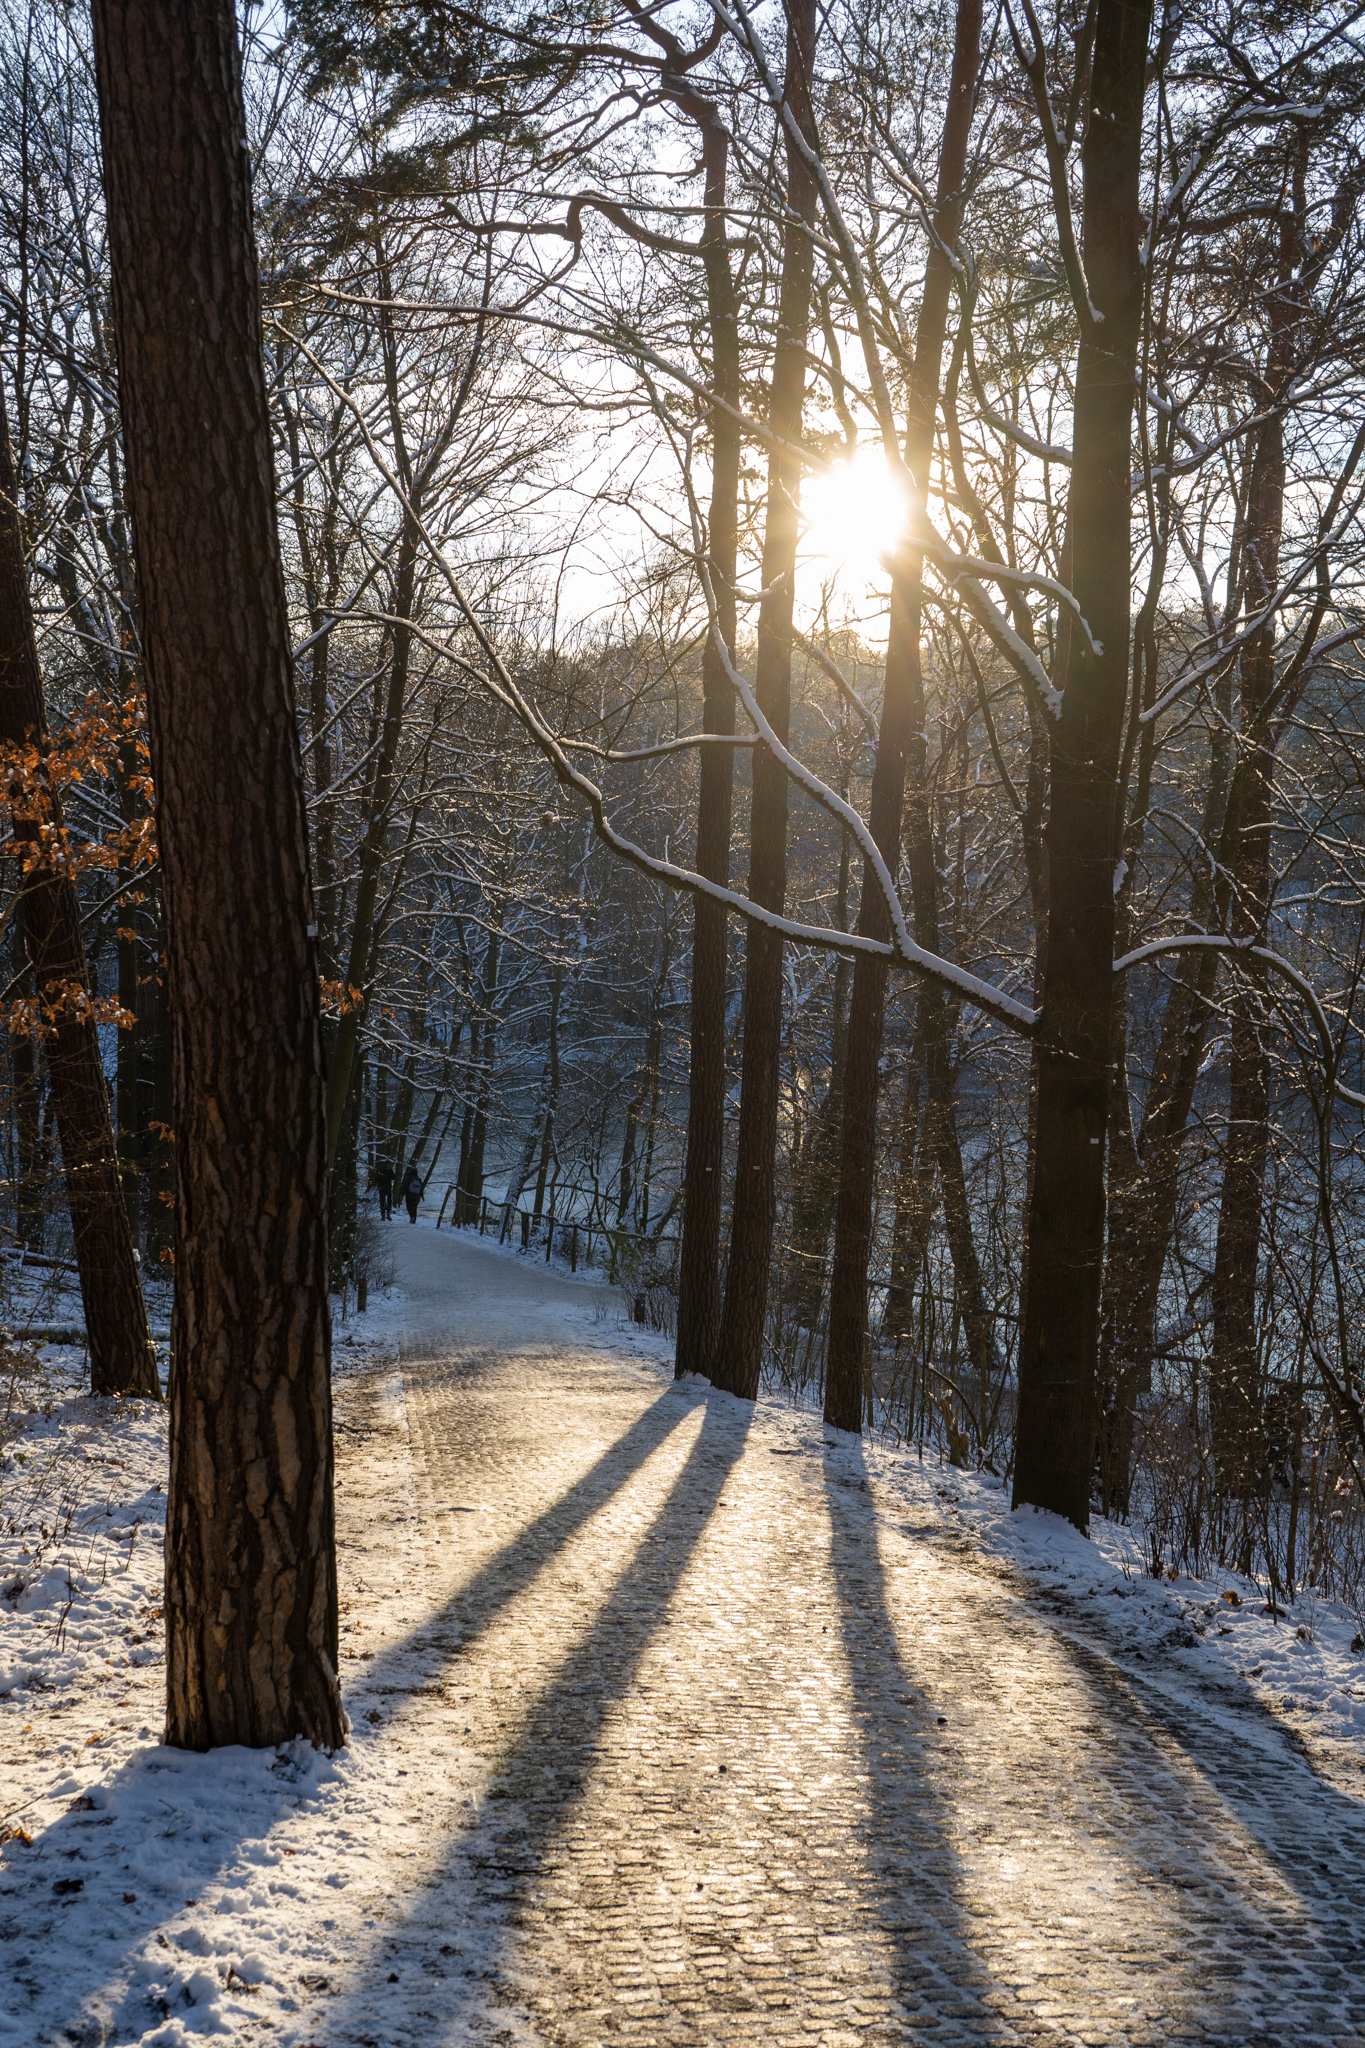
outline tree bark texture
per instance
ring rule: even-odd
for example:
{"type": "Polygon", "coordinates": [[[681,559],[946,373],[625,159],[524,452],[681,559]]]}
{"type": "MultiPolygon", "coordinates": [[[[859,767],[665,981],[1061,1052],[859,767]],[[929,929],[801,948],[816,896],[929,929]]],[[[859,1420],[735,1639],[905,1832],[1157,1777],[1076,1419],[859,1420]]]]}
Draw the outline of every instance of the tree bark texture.
{"type": "Polygon", "coordinates": [[[167,1742],[186,1748],[275,1744],[302,1736],[332,1747],[346,1734],[338,1680],[327,1250],[326,1134],[317,960],[286,605],[280,561],[239,53],[228,0],[96,0],[93,16],[121,387],[167,931],[177,1157],[176,1272],[166,1570],[167,1742]]]}
{"type": "MultiPolygon", "coordinates": [[[[836,1428],[862,1429],[869,1256],[875,1185],[876,1121],[887,974],[884,963],[861,955],[855,964],[847,1041],[824,1418],[836,1428]]],[[[952,277],[948,253],[960,232],[966,159],[979,55],[981,0],[959,0],[947,116],[940,147],[935,220],[917,329],[905,457],[919,495],[926,497],[952,277]]],[[[924,700],[920,645],[922,557],[915,553],[893,579],[887,658],[869,813],[870,830],[891,875],[898,873],[907,756],[915,749],[923,794],[924,700]]],[[[939,1042],[945,1037],[943,995],[927,982],[919,992],[919,1028],[931,1066],[931,1094],[939,1042]]],[[[859,932],[886,942],[891,928],[881,892],[865,872],[858,921],[859,932]]],[[[934,855],[929,837],[926,871],[916,895],[916,923],[933,923],[933,942],[917,932],[917,941],[937,948],[937,912],[931,905],[934,855]]],[[[927,795],[922,802],[921,841],[929,830],[927,795]]]]}
{"type": "MultiPolygon", "coordinates": [[[[675,1374],[708,1373],[717,1351],[721,1312],[720,1251],[725,1145],[725,1018],[727,970],[727,918],[723,906],[698,896],[694,903],[688,1117],[675,1374]]],[[[703,654],[703,731],[731,735],[735,729],[735,696],[713,634],[717,624],[731,656],[736,640],[736,573],[741,436],[737,419],[719,403],[712,414],[712,486],[709,511],[708,564],[717,616],[703,654]]],[[[737,408],[740,402],[740,357],[737,305],[725,244],[728,132],[713,108],[702,137],[707,215],[702,237],[714,387],[718,398],[737,408]]],[[[729,885],[734,752],[714,745],[700,749],[696,862],[706,879],[729,885]]]]}
{"type": "Polygon", "coordinates": [[[1135,366],[1142,305],[1140,151],[1150,7],[1140,0],[1098,0],[1084,166],[1083,263],[1098,321],[1083,320],[1077,378],[1068,520],[1072,590],[1095,644],[1062,620],[1063,704],[1053,732],[1052,803],[1047,827],[1049,930],[1038,1039],[1036,1124],[1028,1224],[1028,1278],[1022,1313],[1014,1502],[1059,1512],[1084,1530],[1088,1523],[1105,1220],[1105,1154],[1112,1053],[1115,822],[1122,724],[1128,690],[1131,568],[1130,468],[1135,366]]]}
{"type": "MultiPolygon", "coordinates": [[[[783,1004],[782,941],[759,923],[749,923],[746,938],[740,1109],[729,1257],[717,1353],[711,1376],[715,1384],[744,1398],[755,1399],[759,1388],[776,1200],[775,1176],[783,1004]]],[[[799,531],[800,462],[786,450],[800,439],[805,392],[817,190],[806,164],[789,142],[787,150],[787,211],[769,420],[777,445],[770,456],[755,683],[757,702],[779,741],[786,743],[789,724],[794,573],[799,531]]],[[[748,894],[761,908],[782,912],[786,891],[787,773],[765,746],[753,748],[748,894]]],[[[815,0],[790,0],[784,94],[807,141],[816,142],[809,87],[817,34],[815,0]]]]}
{"type": "MultiPolygon", "coordinates": [[[[75,884],[55,861],[40,857],[45,825],[59,835],[62,821],[54,792],[11,785],[8,793],[15,849],[34,863],[20,882],[20,917],[37,1000],[50,1015],[43,1036],[58,1127],[90,1355],[92,1392],[160,1398],[161,1392],[123,1189],[97,1030],[88,1006],[89,984],[75,884]]],[[[24,555],[16,473],[5,416],[0,406],[0,741],[46,751],[48,730],[24,555]]]]}

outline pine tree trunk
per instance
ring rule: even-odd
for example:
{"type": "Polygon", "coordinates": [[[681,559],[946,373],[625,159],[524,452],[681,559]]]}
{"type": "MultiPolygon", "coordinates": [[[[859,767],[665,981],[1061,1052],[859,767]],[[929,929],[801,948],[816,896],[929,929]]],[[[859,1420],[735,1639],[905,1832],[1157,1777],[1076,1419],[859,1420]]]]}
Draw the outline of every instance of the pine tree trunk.
{"type": "MultiPolygon", "coordinates": [[[[89,986],[76,890],[72,878],[41,857],[43,823],[62,827],[55,792],[36,786],[29,798],[11,786],[9,797],[13,839],[30,866],[20,882],[20,917],[38,1001],[45,1013],[43,1035],[59,1132],[90,1355],[92,1393],[161,1396],[124,1195],[97,1030],[88,1008],[89,986]]],[[[4,410],[0,405],[0,742],[47,751],[47,722],[24,559],[17,481],[4,410]]]]}
{"type": "MultiPolygon", "coordinates": [[[[699,897],[694,904],[688,1117],[675,1367],[676,1376],[710,1370],[718,1341],[721,1307],[719,1263],[724,1169],[727,918],[723,907],[699,897]]],[[[728,133],[713,109],[702,138],[707,215],[702,237],[715,390],[719,398],[738,408],[740,400],[740,358],[737,310],[725,242],[728,133]]],[[[736,635],[735,589],[741,437],[737,419],[718,404],[712,413],[712,488],[709,512],[709,570],[718,623],[727,650],[733,655],[736,635]]],[[[706,879],[729,885],[734,752],[722,746],[707,746],[700,754],[696,862],[706,879]]],[[[703,731],[723,735],[735,732],[735,700],[712,629],[703,654],[703,731]]]]}
{"type": "Polygon", "coordinates": [[[264,1746],[304,1737],[331,1748],[346,1732],[338,1679],[326,1215],[327,1169],[318,972],[287,612],[279,550],[239,51],[228,0],[96,0],[93,15],[120,378],[168,941],[177,1145],[177,1242],[166,1570],[167,1742],[181,1747],[264,1746]]]}
{"type": "MultiPolygon", "coordinates": [[[[762,925],[750,922],[746,937],[741,1094],[729,1260],[716,1358],[710,1375],[717,1386],[754,1400],[759,1389],[776,1198],[775,1173],[783,1004],[782,941],[762,925]]],[[[814,182],[800,155],[789,144],[786,227],[769,419],[778,447],[770,456],[755,685],[757,703],[780,742],[787,740],[790,704],[793,586],[799,526],[800,463],[780,445],[799,443],[804,407],[813,256],[814,182]]],[[[787,773],[765,746],[753,748],[748,895],[761,907],[781,913],[786,900],[787,773]]],[[[808,89],[818,29],[814,0],[792,0],[789,10],[784,94],[809,142],[816,140],[808,89]]]]}
{"type": "Polygon", "coordinates": [[[1082,332],[1076,388],[1068,524],[1072,590],[1099,653],[1062,617],[1059,669],[1065,693],[1053,736],[1052,801],[1047,829],[1049,926],[1037,1054],[1037,1105],[1028,1224],[1028,1275],[1022,1315],[1014,1502],[1051,1509],[1086,1529],[1094,1442],[1100,1294],[1105,1224],[1105,1156],[1112,1048],[1115,825],[1121,731],[1128,690],[1131,568],[1131,438],[1137,346],[1142,303],[1140,155],[1150,7],[1121,0],[1099,0],[1085,141],[1083,258],[1091,298],[1103,319],[1082,332]]]}
{"type": "MultiPolygon", "coordinates": [[[[883,963],[861,955],[855,965],[848,1032],[824,1419],[840,1429],[862,1430],[868,1270],[875,1188],[876,1122],[887,971],[883,963]]],[[[951,282],[949,251],[958,236],[980,40],[981,0],[959,0],[948,111],[941,143],[935,225],[917,331],[905,460],[922,493],[927,492],[951,282]]],[[[892,876],[898,871],[907,756],[914,748],[923,786],[924,703],[920,645],[922,558],[913,556],[893,581],[887,658],[869,818],[871,832],[892,876]]],[[[931,1063],[941,1057],[943,998],[936,986],[927,983],[919,993],[920,1023],[931,1063]]],[[[884,942],[890,935],[889,917],[880,892],[865,873],[858,930],[884,942]]],[[[931,907],[933,860],[929,844],[916,901],[917,923],[932,922],[934,939],[916,938],[937,950],[937,914],[931,907]]],[[[928,807],[916,839],[924,865],[928,807]]]]}

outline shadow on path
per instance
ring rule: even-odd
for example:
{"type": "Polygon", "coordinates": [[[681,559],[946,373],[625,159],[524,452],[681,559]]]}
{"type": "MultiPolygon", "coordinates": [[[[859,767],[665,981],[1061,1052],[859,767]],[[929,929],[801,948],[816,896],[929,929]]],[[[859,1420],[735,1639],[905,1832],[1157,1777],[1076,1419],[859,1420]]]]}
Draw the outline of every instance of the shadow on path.
{"type": "MultiPolygon", "coordinates": [[[[407,1931],[450,1914],[451,1951],[460,1932],[470,1876],[477,1885],[480,1903],[494,1906],[503,1928],[527,1926],[533,1888],[563,1858],[582,1846],[580,1809],[610,1733],[612,1711],[636,1687],[641,1661],[667,1620],[669,1606],[734,1466],[742,1456],[752,1415],[723,1398],[718,1408],[708,1405],[696,1441],[638,1545],[547,1687],[528,1701],[519,1727],[500,1759],[490,1799],[508,1802],[498,1814],[486,1802],[466,1833],[452,1835],[449,1852],[457,1863],[432,1872],[409,1899],[403,1918],[375,1931],[370,1956],[358,1959],[350,1987],[328,2014],[328,2033],[391,2044],[400,2038],[385,2024],[382,1945],[400,1946],[407,1931]]],[[[422,2037],[432,2043],[490,2004],[484,1983],[516,1984],[515,1937],[503,1933],[495,1968],[450,1965],[451,1975],[432,1987],[433,2021],[442,2031],[422,2037]]],[[[496,1559],[445,1611],[466,1621],[463,1650],[477,1641],[513,1589],[496,1559]]],[[[642,1462],[666,1394],[631,1433],[631,1471],[642,1462]]],[[[612,1902],[584,1888],[580,1901],[586,1922],[612,1902]]],[[[561,1542],[569,1531],[555,1510],[540,1518],[561,1542]]],[[[610,1471],[618,1488],[628,1476],[607,1454],[593,1472],[610,1471]]],[[[509,2002],[514,1992],[492,1992],[492,2004],[509,2002]]]]}
{"type": "Polygon", "coordinates": [[[868,1877],[869,1911],[886,1936],[891,1958],[891,1987],[901,2014],[910,2025],[934,2027],[936,2040],[1014,2041],[1017,2035],[979,2000],[994,1980],[973,1956],[974,1920],[949,1842],[953,1810],[942,1783],[944,1732],[921,1675],[906,1668],[889,1600],[861,1441],[841,1438],[831,1459],[827,1438],[823,1474],[830,1529],[830,1560],[849,1678],[851,1719],[862,1750],[866,1782],[861,1844],[868,1877]]]}
{"type": "MultiPolygon", "coordinates": [[[[861,1452],[842,1449],[825,1471],[847,1654],[875,1804],[867,1851],[882,1897],[883,1923],[901,1945],[897,1990],[909,2011],[965,2026],[965,2039],[987,2042],[1037,2030],[1037,2020],[1123,2042],[1361,2042],[1365,2011],[1365,1816],[1287,1753],[1282,1764],[1214,1717],[1183,1718],[1177,1703],[1123,1673],[1098,1649],[1069,1637],[1018,1582],[1001,1585],[960,1549],[962,1586],[932,1586],[929,1601],[892,1599],[873,1524],[846,1474],[866,1475],[861,1452]]],[[[942,1568],[958,1576],[951,1550],[942,1568]]]]}
{"type": "Polygon", "coordinates": [[[365,1674],[349,1680],[346,1688],[360,1697],[398,1672],[398,1666],[418,1650],[432,1650],[438,1666],[453,1647],[471,1648],[507,1604],[524,1592],[555,1555],[629,1484],[645,1463],[692,1413],[699,1398],[688,1390],[670,1385],[624,1432],[609,1445],[586,1473],[572,1483],[545,1509],[481,1565],[456,1594],[425,1617],[412,1634],[393,1642],[367,1662],[365,1674]],[[457,1639],[441,1639],[439,1632],[455,1626],[461,1631],[457,1639]]]}

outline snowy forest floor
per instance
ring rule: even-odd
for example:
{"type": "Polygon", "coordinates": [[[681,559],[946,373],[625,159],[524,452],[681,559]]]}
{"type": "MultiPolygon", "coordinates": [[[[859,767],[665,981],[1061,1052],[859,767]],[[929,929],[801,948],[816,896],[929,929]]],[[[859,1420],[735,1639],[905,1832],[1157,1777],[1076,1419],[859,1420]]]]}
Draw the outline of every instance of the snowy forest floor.
{"type": "Polygon", "coordinates": [[[79,1353],[55,1352],[0,1474],[0,2044],[175,2048],[210,2036],[294,2048],[454,2048],[465,2043],[1279,2042],[1365,2042],[1365,1669],[1351,1615],[1310,1605],[1277,1622],[1242,1581],[1154,1583],[1127,1533],[1101,1524],[1092,1543],[1047,1516],[1011,1516],[998,1485],[880,1444],[829,1438],[817,1419],[765,1398],[754,1408],[672,1376],[666,1344],[623,1324],[606,1292],[424,1222],[391,1226],[400,1291],[337,1335],[342,1677],[354,1735],[341,1755],[161,1748],[164,1417],[154,1407],[77,1398],[79,1353]]]}

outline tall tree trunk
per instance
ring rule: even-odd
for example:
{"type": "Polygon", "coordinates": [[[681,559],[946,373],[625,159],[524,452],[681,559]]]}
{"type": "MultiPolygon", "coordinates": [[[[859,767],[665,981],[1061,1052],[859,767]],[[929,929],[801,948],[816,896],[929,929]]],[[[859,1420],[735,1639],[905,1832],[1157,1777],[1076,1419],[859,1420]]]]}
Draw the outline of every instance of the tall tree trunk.
{"type": "Polygon", "coordinates": [[[552,983],[548,1030],[548,1061],[549,1095],[542,1139],[541,1154],[538,1166],[534,1204],[534,1216],[538,1222],[544,1213],[546,1186],[550,1162],[554,1152],[554,1132],[560,1082],[560,1012],[564,974],[562,962],[557,962],[552,983]]]}
{"type": "MultiPolygon", "coordinates": [[[[1169,988],[1141,1121],[1132,1142],[1114,1147],[1110,1164],[1109,1212],[1102,1311],[1100,1386],[1106,1409],[1101,1447],[1101,1472],[1104,1512],[1128,1513],[1139,1394],[1151,1386],[1160,1282],[1177,1217],[1180,1160],[1204,1051],[1218,962],[1212,951],[1197,953],[1169,988]]],[[[1218,682],[1200,844],[1221,850],[1229,805],[1230,680],[1218,682]]],[[[1198,866],[1190,899],[1186,926],[1193,932],[1215,928],[1223,917],[1218,898],[1227,899],[1226,869],[1219,852],[1212,867],[1221,879],[1217,893],[1209,865],[1198,866]]],[[[1154,662],[1146,678],[1147,702],[1156,683],[1154,662]]],[[[1134,812],[1145,812],[1146,798],[1140,791],[1134,812]]]]}
{"type": "Polygon", "coordinates": [[[166,1563],[167,1742],[187,1748],[271,1745],[303,1737],[333,1748],[347,1732],[339,1688],[327,1271],[326,1135],[317,957],[286,602],[279,550],[239,50],[228,0],[95,0],[93,20],[122,400],[169,954],[177,1156],[177,1242],[166,1563]]]}
{"type": "Polygon", "coordinates": [[[898,1345],[909,1337],[912,1327],[913,1289],[922,1264],[928,1228],[923,1218],[928,1191],[921,1188],[922,1174],[917,1171],[917,1156],[930,1149],[922,1143],[922,1130],[930,1112],[922,1100],[922,1077],[918,1037],[916,1033],[901,1111],[898,1160],[895,1185],[889,1278],[883,1325],[884,1335],[898,1345]]]}
{"type": "Polygon", "coordinates": [[[466,1198],[468,1220],[477,1222],[483,1191],[488,1115],[496,1034],[496,1006],[500,956],[500,931],[495,927],[490,931],[485,963],[482,993],[483,1022],[480,1035],[481,1051],[475,1082],[474,1111],[467,1165],[466,1198]]]}
{"type": "MultiPolygon", "coordinates": [[[[798,1324],[812,1331],[817,1327],[824,1293],[827,1252],[836,1207],[839,1176],[839,1133],[842,1125],[851,965],[842,955],[835,962],[830,1010],[829,1081],[815,1113],[808,1121],[793,1165],[787,1301],[798,1324]]],[[[834,921],[835,929],[847,931],[851,871],[850,834],[842,832],[834,921]]],[[[846,802],[849,795],[846,748],[841,745],[839,794],[846,802]]]]}
{"type": "MultiPolygon", "coordinates": [[[[1255,1483],[1259,1464],[1261,1389],[1259,1384],[1256,1299],[1264,1183],[1269,1144],[1270,1074],[1266,972],[1260,962],[1243,962],[1232,1014],[1227,1138],[1212,1291],[1214,1322],[1209,1393],[1212,1448],[1220,1483],[1242,1494],[1255,1483]]],[[[1263,941],[1270,900],[1272,801],[1276,768],[1273,736],[1265,731],[1265,708],[1275,681],[1274,622],[1269,621],[1245,648],[1241,665],[1242,729],[1246,750],[1248,794],[1240,825],[1234,873],[1233,935],[1263,941]]],[[[1277,415],[1263,429],[1251,496],[1251,531],[1248,548],[1248,610],[1262,610],[1277,586],[1286,470],[1282,424],[1277,415]]]]}
{"type": "Polygon", "coordinates": [[[644,1142],[637,1182],[636,1209],[636,1225],[641,1236],[647,1231],[649,1199],[662,1067],[663,1017],[671,959],[671,935],[666,928],[662,958],[654,985],[646,1044],[643,1081],[638,1101],[645,1114],[644,1142]]]}
{"type": "MultiPolygon", "coordinates": [[[[721,1307],[719,1262],[724,1169],[727,922],[724,907],[700,897],[694,903],[688,1112],[675,1374],[709,1372],[718,1342],[721,1307]]],[[[728,132],[713,108],[702,135],[706,214],[702,239],[716,404],[712,414],[712,487],[709,512],[708,560],[716,617],[703,654],[703,731],[723,735],[735,730],[735,696],[714,636],[717,625],[731,656],[736,643],[736,571],[741,434],[734,412],[740,404],[740,354],[736,300],[725,244],[728,132]]],[[[724,746],[706,746],[700,752],[696,863],[704,878],[729,885],[734,752],[724,746]]]]}
{"type": "Polygon", "coordinates": [[[1145,0],[1097,0],[1089,112],[1082,152],[1084,183],[1083,264],[1091,300],[1102,319],[1083,325],[1076,386],[1068,528],[1072,589],[1094,644],[1062,615],[1059,671],[1065,692],[1053,735],[1052,802],[1047,830],[1049,930],[1038,1039],[1037,1108],[1029,1214],[1027,1291],[1022,1306],[1014,1500],[1060,1513],[1084,1530],[1088,1524],[1105,1214],[1105,1156],[1112,1050],[1115,818],[1130,648],[1132,412],[1142,300],[1140,156],[1150,10],[1145,0]]]}
{"type": "MultiPolygon", "coordinates": [[[[863,955],[855,963],[848,1033],[824,1419],[839,1428],[860,1431],[863,1418],[867,1287],[876,1158],[876,1119],[887,971],[883,963],[863,955]]],[[[917,941],[938,951],[932,837],[924,775],[924,699],[920,641],[922,557],[914,553],[893,580],[882,710],[874,765],[869,824],[879,851],[893,877],[899,868],[902,808],[908,755],[913,754],[919,800],[912,816],[911,855],[917,941]]],[[[981,0],[959,0],[947,116],[941,142],[935,220],[917,329],[905,457],[920,497],[926,499],[952,275],[949,253],[958,236],[980,40],[981,0]]],[[[919,990],[919,1030],[929,1070],[931,1100],[941,1101],[946,1062],[947,1030],[943,995],[928,982],[919,990]]],[[[890,935],[889,917],[880,891],[865,872],[857,930],[884,942],[890,935]]]]}
{"type": "Polygon", "coordinates": [[[471,1056],[467,1079],[467,1088],[461,1125],[459,1159],[457,1169],[455,1215],[455,1225],[463,1225],[473,1220],[473,1210],[468,1188],[468,1176],[475,1111],[474,1076],[477,1059],[477,1025],[471,1023],[471,1056]]]}
{"type": "MultiPolygon", "coordinates": [[[[26,1033],[12,1032],[10,1038],[16,1157],[16,1231],[21,1246],[28,1251],[43,1250],[43,1213],[41,1156],[41,1107],[34,1037],[26,1033]]],[[[22,933],[15,926],[13,938],[13,960],[19,976],[28,960],[22,933]]],[[[24,979],[23,994],[32,995],[31,981],[24,979]]]]}
{"type": "MultiPolygon", "coordinates": [[[[141,1019],[139,1001],[141,945],[134,919],[136,912],[125,896],[120,906],[120,924],[117,940],[117,974],[119,1007],[136,1020],[133,1025],[120,1029],[116,1054],[115,1107],[120,1176],[131,1239],[136,1248],[141,1235],[141,1153],[143,1139],[139,1082],[141,1019]]],[[[126,891],[132,881],[132,870],[122,862],[117,873],[120,886],[126,891]]]]}
{"type": "Polygon", "coordinates": [[[328,1177],[328,1243],[330,1291],[344,1295],[353,1267],[356,1247],[359,1204],[359,1139],[361,1112],[361,1070],[358,1066],[353,1072],[353,1082],[345,1104],[339,1143],[328,1177]]]}
{"type": "Polygon", "coordinates": [[[550,1111],[552,1083],[551,1064],[547,1057],[522,1147],[507,1183],[502,1209],[499,1237],[501,1242],[506,1242],[512,1233],[513,1218],[532,1171],[550,1111]]]}
{"type": "Polygon", "coordinates": [[[157,894],[155,964],[141,991],[145,1033],[144,1085],[150,1095],[150,1112],[144,1123],[144,1160],[147,1183],[147,1204],[144,1236],[147,1262],[162,1267],[173,1255],[175,1231],[175,1191],[174,1098],[172,1068],[172,1036],[169,1009],[169,965],[166,948],[164,903],[160,880],[154,884],[157,894]]]}
{"type": "MultiPolygon", "coordinates": [[[[556,963],[555,980],[551,985],[551,1097],[544,1113],[544,1132],[540,1141],[540,1164],[536,1169],[536,1224],[544,1212],[544,1188],[555,1152],[555,1117],[559,1111],[559,1005],[565,989],[565,970],[562,963],[556,963]]],[[[551,1193],[551,1203],[556,1198],[551,1193]]]]}
{"type": "MultiPolygon", "coordinates": [[[[361,998],[337,1017],[328,1052],[326,1090],[328,1162],[335,1158],[362,1030],[367,1017],[369,984],[384,937],[379,924],[379,888],[388,851],[389,831],[396,792],[395,771],[409,676],[411,636],[405,625],[393,626],[393,651],[379,719],[379,745],[372,776],[365,792],[365,829],[359,853],[358,874],[343,980],[347,986],[361,991],[361,998]]],[[[405,511],[398,555],[393,615],[406,622],[413,613],[418,541],[415,523],[405,511]]]]}
{"type": "MultiPolygon", "coordinates": [[[[746,937],[741,1094],[729,1261],[715,1362],[710,1374],[715,1384],[744,1398],[756,1399],[760,1377],[776,1197],[775,1175],[783,1000],[782,941],[762,925],[749,923],[746,937]]],[[[787,450],[800,440],[804,407],[813,259],[816,188],[808,167],[787,138],[787,215],[769,417],[776,444],[769,461],[755,690],[759,706],[779,741],[787,739],[790,703],[793,589],[799,526],[800,462],[787,450]]],[[[749,895],[761,908],[782,912],[786,887],[787,777],[767,747],[757,746],[752,757],[749,895]]],[[[816,140],[809,89],[817,32],[815,0],[790,0],[783,95],[808,143],[816,140]]]]}
{"type": "Polygon", "coordinates": [[[17,480],[4,410],[0,404],[0,742],[37,748],[38,764],[31,789],[12,783],[8,792],[13,838],[27,869],[20,881],[20,915],[40,1014],[64,1164],[65,1180],[90,1351],[92,1391],[97,1394],[129,1393],[160,1399],[160,1389],[122,1184],[96,1025],[89,1011],[89,984],[74,881],[42,853],[44,824],[61,834],[61,813],[42,766],[49,737],[24,558],[17,480]]]}

